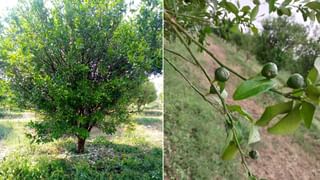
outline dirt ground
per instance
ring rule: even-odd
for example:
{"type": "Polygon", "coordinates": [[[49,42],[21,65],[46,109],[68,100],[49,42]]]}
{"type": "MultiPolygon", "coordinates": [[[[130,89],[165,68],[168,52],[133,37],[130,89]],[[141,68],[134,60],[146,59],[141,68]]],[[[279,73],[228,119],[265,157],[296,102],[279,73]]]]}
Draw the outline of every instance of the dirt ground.
{"type": "MultiPolygon", "coordinates": [[[[320,153],[310,154],[306,153],[300,145],[294,142],[291,136],[276,136],[268,134],[265,129],[262,129],[261,134],[262,141],[257,148],[261,157],[257,160],[252,160],[248,159],[249,165],[252,170],[258,177],[270,180],[320,180],[320,153]]],[[[234,102],[229,94],[227,102],[241,105],[257,119],[263,112],[263,108],[259,106],[259,104],[253,100],[246,100],[234,102]]],[[[210,41],[211,45],[207,47],[224,63],[229,65],[233,69],[241,73],[241,68],[235,64],[228,64],[226,57],[225,50],[210,41]]],[[[208,55],[204,55],[204,60],[205,66],[210,74],[214,74],[214,70],[217,66],[208,55]]],[[[232,75],[228,82],[227,91],[232,95],[235,89],[235,84],[239,84],[240,79],[232,75]]],[[[320,150],[320,145],[318,151],[320,150]]]]}

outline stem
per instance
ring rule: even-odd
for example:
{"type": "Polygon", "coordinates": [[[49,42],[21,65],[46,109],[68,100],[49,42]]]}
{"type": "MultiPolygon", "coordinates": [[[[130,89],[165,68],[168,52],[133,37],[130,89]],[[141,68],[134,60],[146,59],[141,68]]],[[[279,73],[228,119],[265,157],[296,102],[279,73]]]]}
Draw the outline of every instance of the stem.
{"type": "Polygon", "coordinates": [[[187,80],[187,82],[201,97],[207,102],[214,107],[216,107],[217,104],[215,104],[207,98],[205,94],[204,94],[195,86],[193,84],[178,68],[169,60],[165,57],[164,56],[164,60],[169,63],[172,68],[173,66],[173,69],[181,75],[186,82],[187,80]]]}
{"type": "Polygon", "coordinates": [[[195,63],[190,61],[185,57],[179,53],[168,49],[166,48],[164,48],[164,50],[169,52],[177,56],[178,56],[184,60],[188,62],[194,64],[192,65],[197,65],[195,63]]]}

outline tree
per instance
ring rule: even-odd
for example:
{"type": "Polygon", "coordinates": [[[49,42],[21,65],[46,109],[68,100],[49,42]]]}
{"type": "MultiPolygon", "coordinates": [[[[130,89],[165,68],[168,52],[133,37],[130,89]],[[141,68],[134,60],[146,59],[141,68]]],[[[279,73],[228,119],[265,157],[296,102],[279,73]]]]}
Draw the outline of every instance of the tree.
{"type": "Polygon", "coordinates": [[[146,81],[138,91],[137,93],[137,97],[135,103],[136,106],[137,104],[137,109],[139,113],[141,111],[143,106],[156,100],[157,98],[156,90],[154,84],[152,82],[148,81],[146,81]]]}
{"type": "Polygon", "coordinates": [[[141,7],[138,14],[136,19],[138,28],[139,36],[141,39],[145,40],[148,45],[149,45],[150,49],[148,56],[150,61],[154,62],[153,71],[155,73],[161,73],[162,69],[162,18],[161,9],[162,1],[160,0],[142,0],[141,3],[141,7]]]}
{"type": "Polygon", "coordinates": [[[32,122],[28,125],[35,130],[35,134],[28,134],[37,142],[47,142],[61,137],[65,135],[73,135],[77,137],[77,153],[83,153],[86,140],[93,126],[98,126],[106,133],[110,134],[116,131],[116,126],[129,121],[128,106],[133,103],[136,91],[147,79],[147,74],[152,73],[154,64],[159,62],[149,61],[150,48],[145,40],[139,38],[137,24],[124,18],[126,6],[123,0],[108,0],[80,1],[74,0],[66,1],[58,0],[52,1],[35,0],[20,2],[17,7],[9,17],[1,38],[2,59],[6,63],[5,68],[6,74],[16,95],[19,100],[19,104],[29,108],[33,108],[44,115],[44,120],[32,122]]]}

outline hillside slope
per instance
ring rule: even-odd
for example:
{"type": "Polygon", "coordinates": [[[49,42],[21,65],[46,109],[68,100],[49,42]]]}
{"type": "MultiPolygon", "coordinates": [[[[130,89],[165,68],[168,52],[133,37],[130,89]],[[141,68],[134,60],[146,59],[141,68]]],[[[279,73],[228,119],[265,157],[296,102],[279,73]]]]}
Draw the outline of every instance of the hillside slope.
{"type": "MultiPolygon", "coordinates": [[[[223,133],[223,128],[219,131],[213,131],[214,127],[221,126],[223,119],[216,109],[213,109],[199,97],[189,91],[192,91],[182,79],[177,78],[178,74],[165,64],[165,90],[166,104],[165,108],[166,116],[170,117],[165,119],[165,134],[168,131],[175,131],[166,135],[166,153],[180,157],[180,159],[186,158],[185,162],[170,160],[166,160],[166,164],[177,164],[174,166],[181,168],[179,171],[171,166],[171,174],[175,174],[179,176],[182,172],[187,172],[192,169],[192,165],[189,159],[194,150],[188,149],[182,152],[186,154],[181,154],[167,150],[172,146],[182,146],[184,142],[188,148],[201,146],[205,143],[214,144],[208,149],[203,149],[197,150],[200,156],[196,156],[191,160],[201,164],[207,163],[206,154],[208,150],[215,151],[214,158],[214,161],[219,161],[219,152],[214,150],[222,146],[224,142],[223,133]],[[206,125],[199,130],[199,136],[203,136],[204,142],[199,141],[193,142],[191,138],[178,142],[173,141],[179,133],[187,134],[184,129],[178,128],[174,129],[170,127],[177,121],[183,121],[182,124],[187,127],[191,126],[195,123],[206,125]],[[204,117],[199,118],[198,114],[188,114],[196,107],[190,106],[191,102],[187,100],[182,100],[187,96],[172,96],[170,91],[178,91],[177,87],[181,88],[181,92],[187,91],[193,96],[197,97],[194,103],[198,103],[198,107],[202,113],[215,115],[214,117],[210,116],[210,118],[204,117]],[[170,105],[177,101],[183,101],[186,103],[180,111],[177,111],[177,105],[170,105]],[[185,113],[190,115],[182,120],[179,115],[174,118],[170,118],[172,114],[180,114],[185,113]],[[186,166],[180,167],[180,164],[187,164],[186,166]],[[212,134],[205,134],[208,130],[212,134]],[[207,120],[210,124],[206,123],[207,120]]],[[[320,176],[320,167],[319,163],[320,157],[317,152],[320,148],[320,131],[313,125],[310,131],[301,126],[297,132],[292,136],[273,136],[262,130],[262,141],[254,146],[260,153],[261,157],[256,161],[249,160],[249,164],[255,174],[261,177],[269,179],[315,179],[320,176]]],[[[252,56],[247,60],[247,53],[240,51],[216,37],[213,36],[207,39],[209,49],[222,61],[246,77],[252,76],[260,72],[261,66],[252,56]]],[[[228,82],[226,88],[229,94],[228,103],[237,104],[241,105],[257,119],[263,111],[265,106],[270,105],[280,100],[282,98],[272,93],[267,93],[260,96],[241,101],[234,102],[231,97],[236,87],[241,81],[238,77],[232,76],[228,82]]],[[[213,167],[201,166],[208,171],[219,170],[225,172],[221,177],[209,176],[210,172],[202,179],[240,179],[237,175],[242,174],[243,171],[237,162],[240,160],[234,160],[225,164],[225,162],[218,163],[213,167]],[[228,165],[238,170],[238,172],[229,172],[226,168],[228,165]],[[237,176],[231,176],[232,173],[237,176]]],[[[209,84],[201,73],[198,73],[199,69],[190,63],[179,63],[181,60],[174,62],[186,72],[192,72],[187,74],[198,87],[204,92],[208,92],[209,84]]],[[[204,53],[194,52],[213,77],[216,64],[212,62],[209,56],[204,53]]],[[[186,54],[181,45],[177,43],[171,44],[166,43],[166,47],[175,49],[191,59],[190,55],[186,54]]],[[[281,72],[278,79],[280,83],[285,81],[288,76],[288,72],[281,72]]],[[[172,60],[176,58],[167,52],[165,56],[172,60]]],[[[190,95],[186,98],[191,99],[190,95]]]]}

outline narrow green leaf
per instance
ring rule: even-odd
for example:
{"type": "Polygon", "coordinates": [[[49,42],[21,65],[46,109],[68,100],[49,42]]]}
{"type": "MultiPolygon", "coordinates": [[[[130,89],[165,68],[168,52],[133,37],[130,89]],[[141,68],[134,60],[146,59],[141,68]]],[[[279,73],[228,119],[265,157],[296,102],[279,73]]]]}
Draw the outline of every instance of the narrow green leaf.
{"type": "Polygon", "coordinates": [[[301,117],[304,119],[305,125],[308,129],[309,128],[311,127],[312,122],[316,107],[312,104],[304,101],[303,103],[302,101],[301,113],[301,117]]]}
{"type": "Polygon", "coordinates": [[[226,3],[225,6],[226,4],[226,9],[231,12],[235,14],[238,14],[239,11],[237,7],[235,7],[237,6],[230,2],[224,2],[226,3]]]}
{"type": "Polygon", "coordinates": [[[251,30],[255,35],[258,35],[258,29],[254,26],[253,27],[252,25],[251,30]]]}
{"type": "Polygon", "coordinates": [[[243,6],[241,10],[243,12],[246,14],[250,11],[251,7],[250,9],[250,6],[243,6]]]}
{"type": "Polygon", "coordinates": [[[282,12],[278,15],[280,16],[284,14],[284,15],[291,16],[291,12],[290,8],[280,7],[279,11],[282,12]]]}
{"type": "Polygon", "coordinates": [[[312,1],[314,2],[310,2],[305,5],[306,6],[314,10],[315,10],[319,11],[320,9],[320,2],[312,1]]]}
{"type": "Polygon", "coordinates": [[[320,10],[316,15],[316,20],[317,18],[318,23],[320,23],[320,10]]]}
{"type": "Polygon", "coordinates": [[[241,115],[242,115],[251,122],[254,122],[254,120],[248,112],[247,112],[243,109],[242,108],[240,105],[227,105],[228,110],[231,112],[237,112],[241,115]]]}
{"type": "Polygon", "coordinates": [[[309,84],[313,84],[317,81],[318,77],[318,71],[314,68],[312,68],[308,73],[307,78],[307,82],[308,86],[309,84]]]}
{"type": "Polygon", "coordinates": [[[320,72],[320,58],[316,58],[316,59],[314,63],[314,66],[317,70],[319,74],[320,72]]]}
{"type": "Polygon", "coordinates": [[[299,105],[296,107],[284,117],[277,123],[273,126],[269,128],[268,127],[268,132],[272,134],[280,135],[284,135],[291,134],[298,128],[302,119],[301,117],[299,107],[300,109],[300,105],[299,105]]]}
{"type": "Polygon", "coordinates": [[[311,85],[307,86],[307,87],[305,91],[307,97],[313,102],[317,104],[319,103],[320,92],[320,88],[316,86],[312,85],[311,85]]]}
{"type": "Polygon", "coordinates": [[[230,160],[234,158],[238,151],[238,149],[236,144],[233,140],[231,141],[230,141],[228,145],[223,152],[221,157],[223,161],[224,160],[230,160]]]}
{"type": "Polygon", "coordinates": [[[240,100],[257,95],[267,91],[275,86],[275,82],[269,79],[265,79],[264,77],[259,76],[254,78],[253,78],[243,82],[244,83],[240,84],[233,95],[233,99],[236,100],[240,100]]]}
{"type": "Polygon", "coordinates": [[[269,122],[275,117],[280,114],[288,113],[288,112],[292,110],[293,102],[294,101],[290,101],[288,102],[284,102],[274,105],[267,107],[264,112],[260,118],[256,123],[257,126],[264,126],[268,125],[269,122]]]}
{"type": "Polygon", "coordinates": [[[253,0],[253,3],[256,5],[260,5],[260,1],[258,0],[253,0]]]}
{"type": "Polygon", "coordinates": [[[252,125],[250,129],[249,137],[248,141],[248,145],[249,144],[255,143],[260,141],[261,139],[259,131],[259,128],[256,126],[252,125]]]}
{"type": "Polygon", "coordinates": [[[222,82],[218,81],[218,84],[219,88],[221,94],[225,88],[225,82],[222,82]]]}
{"type": "Polygon", "coordinates": [[[316,15],[314,11],[313,11],[309,13],[309,17],[311,21],[315,21],[316,15]]]}
{"type": "Polygon", "coordinates": [[[292,0],[286,0],[280,5],[284,7],[290,4],[292,0]]]}
{"type": "Polygon", "coordinates": [[[269,0],[269,13],[270,13],[276,10],[275,5],[276,0],[269,0]]]}
{"type": "Polygon", "coordinates": [[[251,21],[254,21],[257,15],[259,10],[259,6],[257,6],[259,5],[255,6],[252,10],[250,14],[251,21]]]}

